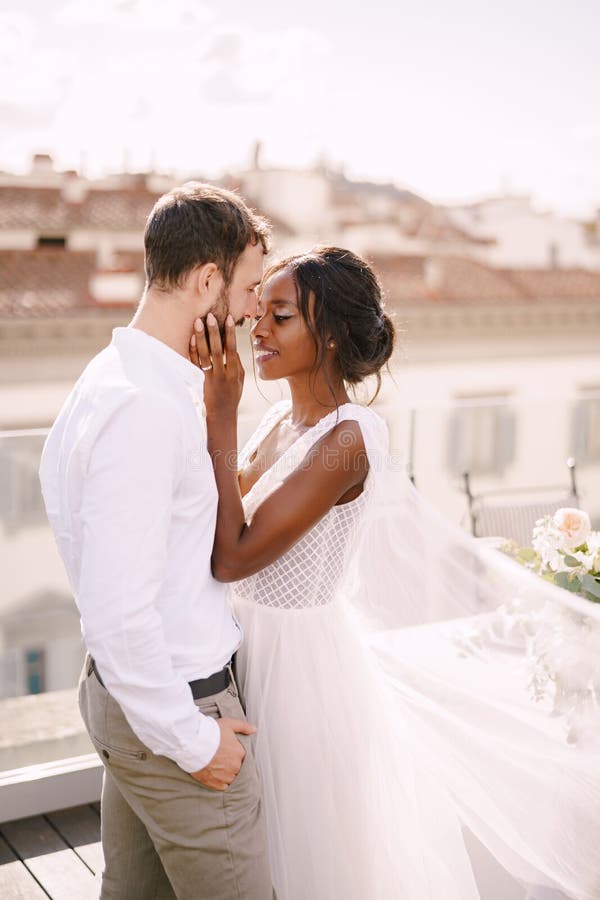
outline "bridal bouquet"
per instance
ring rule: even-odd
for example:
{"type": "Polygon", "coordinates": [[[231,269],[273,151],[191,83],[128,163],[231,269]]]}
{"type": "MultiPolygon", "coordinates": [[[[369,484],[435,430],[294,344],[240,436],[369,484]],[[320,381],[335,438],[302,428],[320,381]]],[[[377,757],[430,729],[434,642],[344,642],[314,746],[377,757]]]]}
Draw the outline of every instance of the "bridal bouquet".
{"type": "Polygon", "coordinates": [[[494,544],[497,548],[540,577],[571,593],[567,602],[560,603],[558,597],[541,603],[518,593],[500,606],[490,618],[486,617],[469,632],[458,636],[457,643],[462,654],[481,653],[488,647],[524,651],[527,664],[529,692],[536,701],[548,704],[551,715],[563,718],[568,742],[592,744],[600,749],[600,607],[595,605],[600,603],[600,532],[592,530],[589,516],[579,509],[561,508],[552,515],[539,519],[534,525],[531,546],[521,547],[514,541],[494,544]]]}
{"type": "MultiPolygon", "coordinates": [[[[525,639],[530,663],[530,689],[536,701],[550,700],[553,714],[565,717],[570,742],[597,740],[599,733],[600,695],[600,618],[597,614],[587,615],[585,604],[574,598],[574,605],[547,603],[541,608],[531,609],[516,597],[504,610],[505,616],[525,639]]],[[[534,526],[531,547],[520,548],[513,542],[509,542],[500,549],[543,578],[592,603],[600,603],[600,532],[592,531],[589,516],[578,508],[560,508],[555,514],[538,520],[534,526]]]]}
{"type": "Polygon", "coordinates": [[[589,517],[586,512],[575,508],[561,508],[552,516],[547,516],[537,521],[533,530],[532,547],[519,548],[513,543],[506,544],[502,549],[526,567],[531,569],[547,580],[592,602],[600,603],[600,532],[592,531],[589,517]]]}

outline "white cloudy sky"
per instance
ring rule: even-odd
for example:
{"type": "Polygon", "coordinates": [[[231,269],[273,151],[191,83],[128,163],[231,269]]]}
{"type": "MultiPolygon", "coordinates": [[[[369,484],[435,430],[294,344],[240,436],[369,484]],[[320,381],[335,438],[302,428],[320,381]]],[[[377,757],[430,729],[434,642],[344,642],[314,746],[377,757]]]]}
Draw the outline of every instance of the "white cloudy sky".
{"type": "Polygon", "coordinates": [[[540,205],[579,215],[590,215],[600,204],[600,2],[593,0],[415,0],[303,0],[293,3],[253,0],[79,0],[2,0],[0,7],[0,168],[24,171],[34,151],[51,151],[61,167],[78,167],[83,159],[88,175],[121,168],[144,169],[153,163],[158,169],[215,176],[225,169],[246,166],[254,140],[263,141],[265,164],[307,166],[322,156],[352,176],[394,180],[438,201],[469,199],[504,188],[532,193],[540,205]]]}

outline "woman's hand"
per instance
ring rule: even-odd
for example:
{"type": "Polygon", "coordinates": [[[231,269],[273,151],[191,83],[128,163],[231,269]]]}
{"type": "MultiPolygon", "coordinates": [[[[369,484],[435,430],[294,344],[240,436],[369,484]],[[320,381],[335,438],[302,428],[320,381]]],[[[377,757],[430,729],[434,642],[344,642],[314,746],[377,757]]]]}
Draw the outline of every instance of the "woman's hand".
{"type": "Polygon", "coordinates": [[[227,317],[225,327],[225,356],[224,356],[218,324],[214,314],[208,313],[206,320],[206,329],[199,318],[195,320],[194,329],[190,343],[190,360],[204,371],[204,399],[207,417],[235,415],[241,398],[245,373],[237,349],[236,342],[235,323],[230,313],[227,317]]]}

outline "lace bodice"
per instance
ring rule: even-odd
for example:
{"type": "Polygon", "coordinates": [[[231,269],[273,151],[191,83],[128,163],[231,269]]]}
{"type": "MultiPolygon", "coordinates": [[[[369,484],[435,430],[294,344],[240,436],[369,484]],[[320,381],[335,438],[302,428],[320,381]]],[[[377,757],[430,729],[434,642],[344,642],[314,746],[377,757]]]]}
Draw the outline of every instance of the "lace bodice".
{"type": "MultiPolygon", "coordinates": [[[[303,461],[311,447],[341,420],[356,420],[361,427],[370,463],[370,468],[361,494],[354,500],[331,508],[321,520],[280,558],[256,574],[233,584],[234,597],[281,609],[296,609],[321,606],[332,601],[365,509],[371,498],[381,453],[387,449],[387,428],[382,418],[368,408],[349,403],[327,415],[295,441],[274,465],[262,474],[243,499],[246,521],[250,523],[256,510],[303,461]]],[[[240,454],[239,467],[243,468],[269,432],[291,409],[290,401],[282,401],[271,408],[240,454]]]]}

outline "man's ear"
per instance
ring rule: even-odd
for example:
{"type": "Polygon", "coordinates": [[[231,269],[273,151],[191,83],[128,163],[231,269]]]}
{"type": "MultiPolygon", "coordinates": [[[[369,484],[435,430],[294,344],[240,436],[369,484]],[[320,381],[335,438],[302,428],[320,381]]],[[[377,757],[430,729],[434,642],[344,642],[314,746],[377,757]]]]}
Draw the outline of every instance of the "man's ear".
{"type": "Polygon", "coordinates": [[[224,285],[223,278],[218,266],[212,261],[201,266],[194,274],[195,286],[202,301],[205,301],[211,307],[217,299],[224,285]]]}

